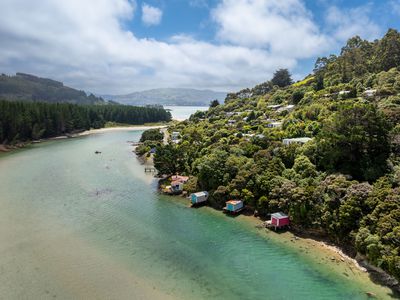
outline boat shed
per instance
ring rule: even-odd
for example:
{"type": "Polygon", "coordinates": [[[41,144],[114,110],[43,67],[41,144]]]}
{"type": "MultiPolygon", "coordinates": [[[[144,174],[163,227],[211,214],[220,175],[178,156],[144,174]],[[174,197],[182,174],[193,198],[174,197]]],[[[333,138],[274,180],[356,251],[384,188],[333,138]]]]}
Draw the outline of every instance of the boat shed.
{"type": "Polygon", "coordinates": [[[271,226],[272,226],[276,229],[274,230],[287,226],[289,226],[290,223],[289,216],[285,214],[282,212],[279,212],[271,214],[271,226]]]}
{"type": "Polygon", "coordinates": [[[242,210],[244,209],[244,205],[243,201],[239,200],[230,200],[226,202],[226,206],[224,209],[225,212],[234,213],[238,213],[242,210]]]}
{"type": "Polygon", "coordinates": [[[207,191],[201,191],[203,192],[192,193],[191,196],[191,201],[192,205],[194,205],[206,202],[208,198],[208,194],[209,195],[207,191]]]}

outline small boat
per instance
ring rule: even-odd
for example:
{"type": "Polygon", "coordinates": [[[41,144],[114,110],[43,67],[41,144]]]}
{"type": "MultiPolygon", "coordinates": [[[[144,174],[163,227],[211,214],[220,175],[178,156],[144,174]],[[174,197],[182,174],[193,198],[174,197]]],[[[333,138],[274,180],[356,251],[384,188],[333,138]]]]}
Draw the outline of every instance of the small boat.
{"type": "Polygon", "coordinates": [[[95,154],[101,154],[103,152],[99,151],[95,151],[95,154]]]}

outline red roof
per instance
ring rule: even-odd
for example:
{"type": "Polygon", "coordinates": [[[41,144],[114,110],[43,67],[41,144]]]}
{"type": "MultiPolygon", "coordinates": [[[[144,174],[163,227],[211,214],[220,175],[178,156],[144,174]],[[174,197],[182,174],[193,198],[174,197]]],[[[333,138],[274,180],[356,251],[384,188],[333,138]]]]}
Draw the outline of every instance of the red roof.
{"type": "Polygon", "coordinates": [[[174,175],[172,177],[171,175],[171,180],[174,181],[178,181],[184,183],[188,181],[189,179],[190,178],[186,176],[174,175]]]}

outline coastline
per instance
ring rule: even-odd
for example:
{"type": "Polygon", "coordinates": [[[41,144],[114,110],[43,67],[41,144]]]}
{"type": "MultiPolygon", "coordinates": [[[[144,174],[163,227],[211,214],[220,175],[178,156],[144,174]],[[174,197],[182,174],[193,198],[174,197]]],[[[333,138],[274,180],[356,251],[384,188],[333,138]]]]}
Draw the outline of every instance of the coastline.
{"type": "MultiPolygon", "coordinates": [[[[378,299],[396,299],[400,295],[397,289],[389,284],[387,278],[389,275],[378,268],[370,265],[361,257],[357,256],[353,258],[337,245],[332,244],[329,242],[306,233],[298,235],[293,231],[280,231],[276,232],[262,226],[264,220],[249,214],[242,214],[237,216],[237,220],[245,224],[249,230],[255,231],[264,238],[284,247],[291,249],[299,254],[312,264],[317,264],[326,270],[333,271],[345,280],[350,280],[355,282],[362,287],[365,293],[366,297],[378,299]]],[[[208,213],[215,214],[221,214],[221,211],[210,206],[204,206],[196,209],[205,209],[208,213]]],[[[186,205],[189,201],[181,196],[169,196],[175,201],[186,205]]]]}
{"type": "MultiPolygon", "coordinates": [[[[312,264],[317,264],[326,270],[330,270],[334,272],[344,279],[353,281],[360,285],[368,298],[385,299],[397,299],[399,296],[398,292],[385,283],[380,276],[374,276],[374,272],[363,263],[358,260],[348,255],[338,246],[330,244],[327,241],[319,240],[310,235],[306,236],[299,236],[291,231],[280,231],[276,232],[261,226],[263,222],[260,218],[250,215],[242,214],[237,217],[238,221],[242,222],[248,226],[249,230],[255,230],[265,239],[270,240],[279,245],[292,249],[297,252],[308,261],[312,264]]],[[[213,213],[220,213],[220,211],[211,207],[207,206],[204,208],[213,213]]]]}
{"type": "Polygon", "coordinates": [[[116,131],[137,130],[146,130],[158,128],[164,128],[168,126],[169,125],[135,125],[133,126],[123,126],[111,127],[96,129],[92,129],[79,133],[75,134],[70,137],[76,137],[85,136],[93,134],[108,132],[116,131]]]}
{"type": "Polygon", "coordinates": [[[36,140],[26,142],[22,142],[12,146],[7,146],[0,143],[0,153],[6,153],[14,151],[20,149],[24,148],[32,144],[36,144],[48,141],[53,141],[79,137],[102,133],[115,131],[134,130],[145,130],[157,128],[165,128],[169,125],[163,124],[165,125],[141,125],[123,126],[109,127],[96,129],[92,129],[77,133],[73,133],[65,135],[62,135],[54,137],[36,140]]]}
{"type": "MultiPolygon", "coordinates": [[[[276,232],[262,226],[264,220],[251,214],[240,214],[239,219],[258,229],[265,238],[273,240],[278,243],[287,245],[303,254],[313,260],[319,260],[318,264],[324,264],[330,266],[347,279],[351,276],[360,282],[371,286],[371,291],[365,290],[367,297],[377,298],[384,297],[396,298],[400,296],[400,288],[399,283],[393,284],[396,280],[391,276],[379,268],[369,264],[366,259],[357,254],[354,258],[345,252],[346,250],[335,244],[330,242],[323,237],[319,238],[308,232],[297,232],[293,230],[282,232],[276,232]]],[[[171,196],[180,202],[187,201],[182,195],[178,196],[171,196]]],[[[221,211],[217,209],[206,205],[205,207],[208,211],[217,212],[221,211]]],[[[143,160],[142,164],[154,166],[151,160],[143,160]]],[[[158,181],[162,180],[159,177],[158,181]]]]}

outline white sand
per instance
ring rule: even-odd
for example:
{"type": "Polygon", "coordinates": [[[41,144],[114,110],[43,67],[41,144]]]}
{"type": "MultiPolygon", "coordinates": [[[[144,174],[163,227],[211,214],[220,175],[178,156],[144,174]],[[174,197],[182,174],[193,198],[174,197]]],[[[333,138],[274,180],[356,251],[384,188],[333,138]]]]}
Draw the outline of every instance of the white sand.
{"type": "Polygon", "coordinates": [[[82,136],[99,133],[114,131],[121,131],[140,130],[145,130],[159,128],[165,128],[168,126],[166,125],[146,126],[142,125],[138,125],[138,126],[115,127],[105,128],[97,129],[93,129],[85,131],[76,135],[77,136],[82,136]]]}

